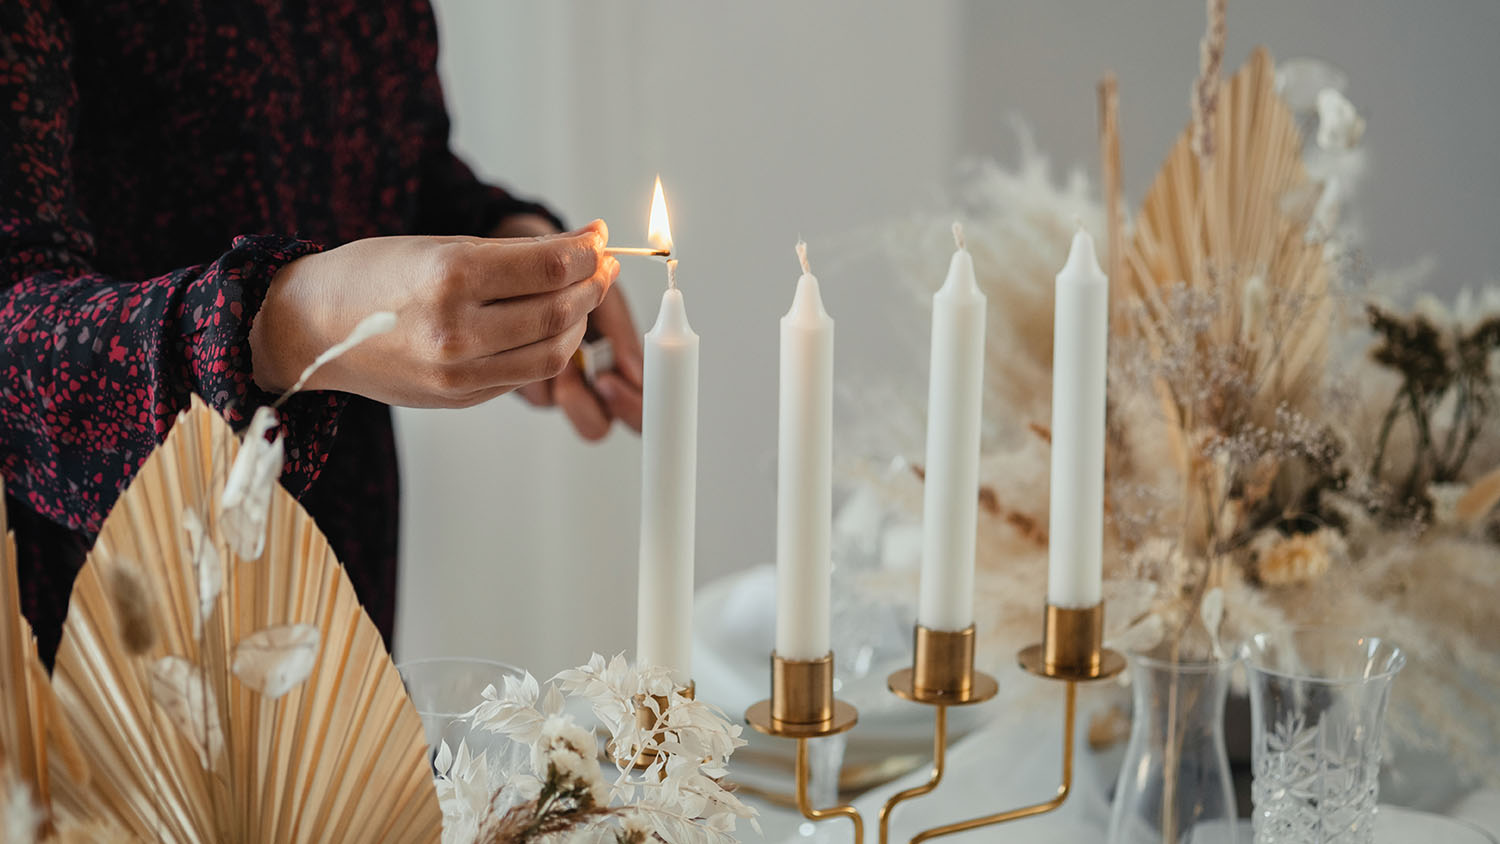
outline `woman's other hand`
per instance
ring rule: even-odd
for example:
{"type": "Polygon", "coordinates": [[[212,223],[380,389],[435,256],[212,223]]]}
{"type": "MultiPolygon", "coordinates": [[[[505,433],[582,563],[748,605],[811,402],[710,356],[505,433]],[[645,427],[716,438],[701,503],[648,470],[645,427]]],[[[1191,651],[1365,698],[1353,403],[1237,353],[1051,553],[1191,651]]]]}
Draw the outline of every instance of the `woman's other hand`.
{"type": "Polygon", "coordinates": [[[588,326],[590,316],[610,296],[620,265],[603,251],[609,234],[601,220],[577,231],[535,238],[493,239],[466,237],[388,237],[364,239],[294,261],[278,271],[251,328],[254,380],[270,393],[286,389],[321,351],[342,339],[364,316],[383,309],[397,313],[396,330],[368,340],[319,370],[306,388],[343,390],[389,404],[416,407],[469,407],[537,381],[550,381],[574,369],[571,362],[588,326]]]}
{"type": "MultiPolygon", "coordinates": [[[[597,376],[592,385],[588,384],[577,367],[568,367],[559,375],[523,386],[517,392],[535,406],[559,406],[581,436],[588,440],[597,440],[606,436],[614,420],[619,420],[639,433],[641,427],[643,370],[641,336],[634,323],[623,293],[616,287],[611,287],[604,300],[590,315],[589,336],[606,338],[612,345],[614,368],[597,376]]],[[[545,235],[557,231],[549,219],[535,215],[519,215],[507,219],[496,231],[496,236],[509,237],[545,235]]]]}

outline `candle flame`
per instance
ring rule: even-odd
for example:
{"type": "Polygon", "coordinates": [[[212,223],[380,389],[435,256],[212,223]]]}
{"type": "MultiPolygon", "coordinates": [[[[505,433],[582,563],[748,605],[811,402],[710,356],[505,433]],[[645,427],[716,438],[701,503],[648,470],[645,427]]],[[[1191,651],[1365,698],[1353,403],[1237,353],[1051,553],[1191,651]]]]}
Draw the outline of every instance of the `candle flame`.
{"type": "Polygon", "coordinates": [[[648,242],[654,249],[672,250],[673,244],[666,204],[659,175],[655,182],[654,193],[650,208],[650,216],[648,232],[648,242]]]}

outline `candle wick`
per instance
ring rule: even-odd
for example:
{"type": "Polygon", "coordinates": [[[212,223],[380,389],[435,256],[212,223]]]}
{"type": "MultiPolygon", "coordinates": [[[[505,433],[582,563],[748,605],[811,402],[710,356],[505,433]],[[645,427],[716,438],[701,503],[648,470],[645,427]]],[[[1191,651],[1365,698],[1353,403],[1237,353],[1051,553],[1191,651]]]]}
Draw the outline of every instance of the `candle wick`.
{"type": "Polygon", "coordinates": [[[1085,229],[1084,223],[1081,215],[1075,215],[1074,218],[1076,230],[1080,232],[1084,231],[1085,229]]]}
{"type": "Polygon", "coordinates": [[[958,249],[966,249],[966,244],[962,224],[958,221],[954,221],[952,225],[952,231],[955,242],[958,249]]]}
{"type": "Polygon", "coordinates": [[[675,259],[670,259],[666,261],[667,269],[667,274],[669,290],[675,290],[677,286],[676,272],[678,261],[675,259]]]}
{"type": "Polygon", "coordinates": [[[811,274],[809,262],[807,256],[807,244],[799,238],[795,248],[801,267],[803,274],[811,274]]]}

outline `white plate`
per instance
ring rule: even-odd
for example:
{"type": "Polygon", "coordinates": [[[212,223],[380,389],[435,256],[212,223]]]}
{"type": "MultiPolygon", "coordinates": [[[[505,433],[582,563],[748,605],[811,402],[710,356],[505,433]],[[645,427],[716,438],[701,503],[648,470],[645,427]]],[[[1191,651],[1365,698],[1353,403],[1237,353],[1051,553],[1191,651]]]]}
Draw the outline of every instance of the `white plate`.
{"type": "Polygon", "coordinates": [[[1500,839],[1465,820],[1400,807],[1381,805],[1377,816],[1376,839],[1378,844],[1500,844],[1500,839]]]}
{"type": "MultiPolygon", "coordinates": [[[[769,696],[770,652],[774,643],[775,567],[764,564],[712,582],[696,591],[694,611],[694,677],[699,698],[720,706],[734,720],[752,704],[769,696]]],[[[871,765],[898,755],[920,756],[931,753],[933,709],[898,699],[886,689],[886,676],[903,665],[884,666],[871,666],[865,676],[849,679],[843,669],[835,693],[860,709],[860,722],[849,735],[846,765],[871,765]]],[[[950,732],[962,736],[986,719],[996,701],[950,710],[950,732]]],[[[746,757],[767,756],[790,759],[795,743],[746,734],[751,743],[746,757]]]]}

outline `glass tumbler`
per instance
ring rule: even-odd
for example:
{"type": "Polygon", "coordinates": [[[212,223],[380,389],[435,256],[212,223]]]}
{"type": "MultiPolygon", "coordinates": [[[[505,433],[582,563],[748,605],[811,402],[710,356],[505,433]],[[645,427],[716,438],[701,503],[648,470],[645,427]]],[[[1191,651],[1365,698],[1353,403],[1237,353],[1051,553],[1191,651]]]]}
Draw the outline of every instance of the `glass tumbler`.
{"type": "Polygon", "coordinates": [[[1338,629],[1304,628],[1257,634],[1244,647],[1252,707],[1253,817],[1254,841],[1259,844],[1368,844],[1374,841],[1383,721],[1392,681],[1406,661],[1401,649],[1382,639],[1338,629]]]}
{"type": "Polygon", "coordinates": [[[525,674],[520,668],[492,660],[461,657],[441,657],[415,660],[398,664],[397,669],[421,719],[430,749],[430,758],[435,759],[441,743],[446,742],[451,752],[456,753],[462,742],[473,756],[485,753],[490,770],[502,772],[514,770],[529,756],[529,749],[505,736],[476,728],[464,714],[481,703],[483,690],[490,684],[501,690],[506,677],[521,677],[525,674]]]}

